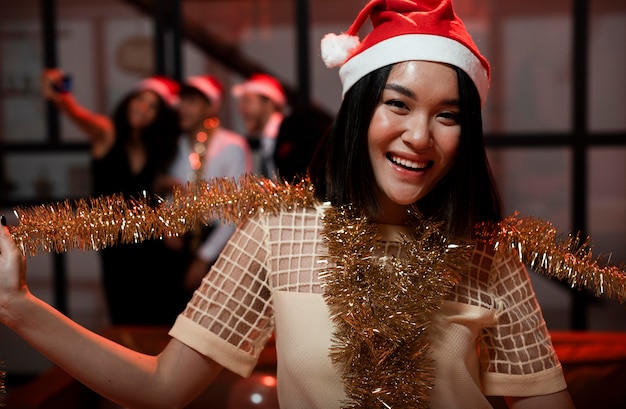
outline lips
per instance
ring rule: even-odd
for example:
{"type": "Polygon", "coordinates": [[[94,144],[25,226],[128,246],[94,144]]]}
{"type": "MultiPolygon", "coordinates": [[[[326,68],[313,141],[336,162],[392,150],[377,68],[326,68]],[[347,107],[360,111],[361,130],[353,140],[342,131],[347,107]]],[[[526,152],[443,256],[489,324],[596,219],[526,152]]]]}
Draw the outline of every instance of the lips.
{"type": "Polygon", "coordinates": [[[387,155],[387,159],[392,162],[392,163],[405,169],[415,171],[419,171],[424,170],[429,168],[433,165],[433,161],[413,161],[401,158],[397,156],[393,156],[392,154],[388,153],[387,155]]]}

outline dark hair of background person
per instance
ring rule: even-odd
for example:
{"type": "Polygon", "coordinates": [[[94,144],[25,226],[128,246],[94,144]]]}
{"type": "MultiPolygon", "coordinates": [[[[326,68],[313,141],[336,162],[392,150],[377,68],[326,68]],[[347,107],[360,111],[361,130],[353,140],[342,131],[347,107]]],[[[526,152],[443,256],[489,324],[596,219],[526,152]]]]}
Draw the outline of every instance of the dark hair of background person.
{"type": "MultiPolygon", "coordinates": [[[[177,138],[180,133],[178,114],[175,109],[170,108],[160,96],[158,99],[158,110],[154,120],[150,125],[143,130],[141,138],[145,145],[148,157],[152,163],[156,166],[155,171],[160,174],[166,172],[173,161],[177,148],[177,138]]],[[[133,92],[126,96],[117,106],[114,111],[112,119],[114,124],[116,134],[117,142],[123,144],[129,136],[131,131],[127,113],[129,104],[132,98],[136,96],[138,92],[133,92]]]]}
{"type": "Polygon", "coordinates": [[[209,105],[213,103],[206,95],[197,88],[193,86],[183,84],[180,89],[179,94],[179,98],[186,97],[194,97],[196,96],[201,97],[205,100],[209,102],[209,105]]]}
{"type": "Polygon", "coordinates": [[[326,115],[320,111],[309,106],[296,108],[290,114],[283,119],[277,137],[274,155],[274,162],[281,178],[288,182],[297,182],[306,176],[308,166],[315,150],[323,136],[328,131],[332,124],[332,117],[326,115]]]}

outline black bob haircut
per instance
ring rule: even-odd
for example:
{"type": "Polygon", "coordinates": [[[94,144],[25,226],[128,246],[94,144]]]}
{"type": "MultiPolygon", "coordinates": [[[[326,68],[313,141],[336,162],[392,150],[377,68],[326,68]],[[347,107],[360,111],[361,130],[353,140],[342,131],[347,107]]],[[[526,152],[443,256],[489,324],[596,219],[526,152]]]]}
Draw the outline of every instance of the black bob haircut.
{"type": "MultiPolygon", "coordinates": [[[[309,176],[315,187],[316,196],[319,200],[328,201],[337,206],[351,204],[365,211],[369,216],[376,217],[381,210],[372,187],[374,177],[367,146],[367,135],[372,116],[381,99],[384,88],[393,65],[388,65],[372,72],[362,78],[347,92],[331,129],[320,142],[309,167],[309,176]]],[[[425,216],[444,223],[444,231],[451,237],[470,237],[476,223],[483,221],[499,221],[502,216],[501,203],[489,165],[486,153],[482,125],[481,106],[479,94],[473,82],[466,73],[457,67],[451,66],[457,72],[460,104],[461,137],[456,161],[450,171],[428,195],[416,203],[419,210],[425,216]]]]}

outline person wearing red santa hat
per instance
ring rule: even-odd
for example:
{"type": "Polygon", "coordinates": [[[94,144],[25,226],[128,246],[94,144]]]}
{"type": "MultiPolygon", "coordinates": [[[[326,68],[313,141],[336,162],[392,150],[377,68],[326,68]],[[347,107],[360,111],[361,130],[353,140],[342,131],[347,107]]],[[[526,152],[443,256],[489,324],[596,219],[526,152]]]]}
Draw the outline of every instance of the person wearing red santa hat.
{"type": "Polygon", "coordinates": [[[245,81],[232,87],[232,94],[238,99],[238,108],[244,123],[245,132],[249,143],[254,153],[254,170],[256,174],[271,177],[276,176],[277,170],[274,159],[277,138],[281,124],[284,118],[284,113],[286,106],[286,97],[282,86],[277,79],[267,74],[258,73],[252,75],[245,81]]]}
{"type": "MultiPolygon", "coordinates": [[[[43,96],[54,103],[56,107],[81,129],[91,144],[91,158],[92,194],[96,196],[115,194],[138,197],[153,192],[155,180],[166,172],[174,157],[179,129],[176,108],[179,86],[175,81],[163,76],[153,76],[140,80],[115,107],[111,116],[94,112],[79,104],[70,90],[58,89],[64,73],[58,69],[45,69],[41,76],[41,88],[43,96]]],[[[171,305],[166,296],[174,283],[172,276],[157,277],[150,272],[162,253],[161,242],[151,241],[137,246],[131,245],[114,246],[99,253],[101,258],[102,276],[110,322],[114,324],[143,324],[147,325],[172,324],[181,303],[171,305]]]]}
{"type": "MultiPolygon", "coordinates": [[[[182,134],[178,142],[177,155],[166,177],[159,182],[165,194],[176,186],[183,187],[190,183],[222,177],[238,178],[253,171],[251,151],[244,137],[223,127],[220,122],[220,111],[223,101],[224,87],[217,77],[210,75],[189,76],[182,84],[178,109],[182,134]]],[[[184,288],[187,296],[195,289],[216,259],[234,230],[234,225],[221,223],[216,219],[211,225],[199,227],[183,237],[167,239],[166,243],[176,252],[171,264],[178,268],[185,268],[184,288]]]]}
{"type": "Polygon", "coordinates": [[[260,211],[243,219],[215,264],[170,331],[171,341],[160,355],[149,356],[125,349],[88,332],[27,292],[23,258],[5,228],[0,235],[0,320],[92,389],[127,407],[181,407],[202,391],[224,367],[245,377],[251,374],[267,341],[275,334],[278,367],[277,378],[279,405],[285,408],[492,408],[488,395],[505,396],[510,408],[573,408],[564,378],[524,265],[515,250],[489,239],[477,241],[475,223],[501,220],[501,210],[496,187],[491,177],[483,140],[481,112],[489,86],[489,65],[454,12],[450,0],[374,0],[368,3],[345,35],[326,37],[321,52],[329,66],[340,66],[344,97],[332,130],[323,139],[309,169],[317,200],[309,205],[287,204],[276,212],[260,211]],[[463,248],[471,243],[469,257],[451,261],[447,254],[463,248]],[[362,42],[355,36],[369,16],[373,29],[362,42]],[[443,232],[442,254],[438,249],[435,229],[443,232]]]}

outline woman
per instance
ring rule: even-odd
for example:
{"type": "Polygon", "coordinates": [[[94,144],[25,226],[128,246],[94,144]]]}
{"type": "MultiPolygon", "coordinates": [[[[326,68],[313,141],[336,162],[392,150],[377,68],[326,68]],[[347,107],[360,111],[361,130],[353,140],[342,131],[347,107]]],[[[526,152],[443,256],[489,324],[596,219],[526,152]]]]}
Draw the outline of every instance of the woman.
{"type": "Polygon", "coordinates": [[[569,409],[573,406],[524,268],[515,255],[502,253],[486,243],[476,243],[470,261],[457,266],[451,286],[444,286],[441,298],[423,287],[439,292],[438,282],[449,274],[433,277],[439,257],[430,257],[435,268],[417,273],[429,259],[414,248],[417,243],[408,237],[425,223],[411,215],[415,208],[442,225],[445,232],[459,242],[472,238],[473,222],[499,219],[499,207],[482,146],[479,112],[486,90],[487,67],[463,28],[458,37],[459,23],[448,2],[374,0],[365,8],[349,32],[356,33],[368,14],[374,23],[373,34],[386,52],[382,58],[366,39],[360,48],[349,50],[350,59],[341,59],[345,96],[332,133],[322,143],[310,171],[319,201],[314,206],[291,206],[277,213],[259,212],[242,223],[170,332],[173,338],[160,356],[150,357],[126,350],[86,331],[30,295],[24,282],[25,265],[5,230],[0,236],[0,320],[76,377],[106,397],[129,407],[181,407],[207,386],[223,367],[245,376],[251,372],[266,340],[275,332],[280,406],[291,408],[388,407],[491,408],[485,394],[506,396],[512,408],[548,407],[569,409]],[[438,45],[430,55],[419,54],[426,48],[416,46],[408,59],[404,53],[406,36],[411,41],[430,42],[434,36],[453,40],[454,54],[447,53],[438,45]],[[408,319],[399,323],[399,333],[393,327],[404,307],[426,321],[408,319]],[[430,316],[419,316],[421,307],[431,307],[429,300],[439,305],[430,316]],[[449,62],[461,50],[468,49],[475,57],[449,62]],[[372,284],[374,276],[391,289],[380,292],[372,284]],[[358,55],[376,64],[362,71],[358,55]],[[385,32],[384,21],[392,21],[392,34],[385,32]],[[385,333],[398,334],[397,339],[382,339],[385,333]],[[356,351],[350,348],[357,338],[361,343],[356,351]],[[72,345],[82,345],[78,354],[72,345]],[[421,333],[428,330],[425,343],[421,333]]]}
{"type": "MultiPolygon", "coordinates": [[[[117,105],[111,117],[93,112],[80,105],[69,90],[60,90],[63,74],[59,69],[47,69],[42,74],[42,95],[50,100],[81,129],[90,141],[92,162],[92,189],[95,196],[121,194],[127,197],[139,197],[152,193],[156,179],[164,174],[173,160],[179,133],[178,118],[175,108],[178,100],[178,85],[175,81],[159,76],[149,77],[139,82],[117,105]]],[[[102,276],[111,324],[122,324],[171,325],[183,304],[181,296],[172,295],[172,290],[182,286],[180,275],[159,273],[160,258],[163,253],[162,243],[152,241],[136,245],[120,245],[105,249],[101,252],[102,276]]]]}

